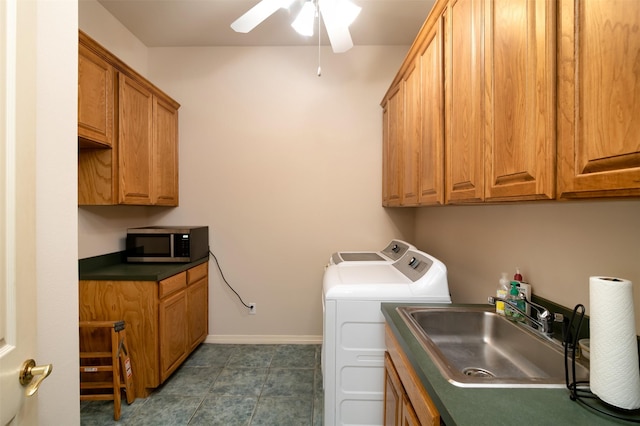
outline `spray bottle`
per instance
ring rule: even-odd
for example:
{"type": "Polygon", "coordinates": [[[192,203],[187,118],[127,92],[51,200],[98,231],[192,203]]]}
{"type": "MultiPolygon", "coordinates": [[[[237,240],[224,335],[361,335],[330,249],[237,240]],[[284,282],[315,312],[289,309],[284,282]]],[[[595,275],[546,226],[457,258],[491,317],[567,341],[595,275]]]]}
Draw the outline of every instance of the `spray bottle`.
{"type": "MultiPolygon", "coordinates": [[[[496,291],[496,295],[498,299],[506,300],[509,293],[509,284],[510,282],[507,276],[507,272],[503,272],[501,277],[496,291]]],[[[496,312],[500,315],[505,315],[505,306],[503,301],[497,300],[495,304],[496,308],[496,312]]]]}

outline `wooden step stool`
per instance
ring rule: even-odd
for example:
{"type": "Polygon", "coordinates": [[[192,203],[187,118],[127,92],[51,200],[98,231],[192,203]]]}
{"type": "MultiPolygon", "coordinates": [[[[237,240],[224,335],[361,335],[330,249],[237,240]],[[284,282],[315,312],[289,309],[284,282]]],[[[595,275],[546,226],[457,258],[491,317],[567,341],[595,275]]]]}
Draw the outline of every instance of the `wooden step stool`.
{"type": "Polygon", "coordinates": [[[80,400],[114,400],[114,420],[119,420],[121,413],[121,390],[125,389],[127,403],[131,404],[135,399],[133,384],[133,376],[126,338],[125,321],[80,321],[79,325],[80,337],[80,400]]]}

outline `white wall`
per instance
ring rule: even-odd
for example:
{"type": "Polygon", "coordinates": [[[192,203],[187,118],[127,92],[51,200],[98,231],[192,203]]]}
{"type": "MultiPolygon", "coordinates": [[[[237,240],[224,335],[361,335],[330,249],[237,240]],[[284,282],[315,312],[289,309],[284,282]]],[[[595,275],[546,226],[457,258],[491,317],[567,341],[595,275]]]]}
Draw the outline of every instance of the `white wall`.
{"type": "MultiPolygon", "coordinates": [[[[409,47],[358,47],[338,56],[323,48],[323,77],[317,78],[317,49],[312,47],[208,48],[148,48],[148,78],[180,103],[180,208],[96,207],[79,209],[79,242],[80,258],[121,250],[126,227],[154,223],[209,225],[210,245],[221,264],[226,278],[247,302],[257,302],[258,315],[250,316],[223,282],[212,261],[210,269],[210,341],[319,341],[322,332],[321,287],[323,268],[332,252],[339,250],[382,249],[392,237],[409,239],[413,234],[413,211],[385,211],[381,206],[381,100],[409,47]]],[[[112,29],[122,31],[118,24],[102,17],[105,12],[99,4],[83,0],[80,4],[80,27],[107,47],[112,29]]],[[[112,47],[113,53],[124,59],[128,42],[112,47]]]]}
{"type": "Polygon", "coordinates": [[[38,351],[36,361],[40,364],[53,363],[53,371],[37,392],[39,425],[73,425],[80,424],[78,374],[78,280],[77,257],[77,89],[77,0],[37,1],[37,102],[36,155],[37,169],[36,184],[37,302],[38,351]]]}
{"type": "Polygon", "coordinates": [[[494,294],[501,272],[509,272],[510,279],[519,265],[524,279],[532,285],[533,293],[570,308],[581,302],[589,309],[589,277],[595,275],[615,276],[628,279],[635,283],[634,294],[636,324],[640,331],[640,200],[555,202],[535,202],[522,204],[472,206],[449,206],[442,208],[422,208],[417,210],[415,243],[420,248],[441,259],[448,267],[450,286],[453,302],[474,303],[486,303],[487,296],[494,294]]]}
{"type": "Polygon", "coordinates": [[[391,237],[411,234],[397,229],[380,205],[381,159],[381,110],[379,103],[405,52],[397,47],[359,47],[342,56],[323,51],[323,77],[316,77],[317,49],[304,47],[182,48],[150,49],[150,69],[154,79],[183,105],[180,111],[181,142],[180,185],[181,208],[169,214],[165,220],[176,223],[209,224],[211,234],[211,247],[220,262],[226,277],[247,302],[257,302],[258,316],[248,316],[233,294],[212,273],[212,319],[210,333],[217,336],[272,335],[321,335],[321,284],[323,267],[332,252],[346,248],[382,248],[391,237]]]}
{"type": "Polygon", "coordinates": [[[95,0],[79,0],[79,25],[81,30],[101,44],[108,50],[113,53],[139,73],[146,77],[148,69],[148,49],[143,43],[131,34],[129,30],[112,15],[99,3],[95,0]]]}

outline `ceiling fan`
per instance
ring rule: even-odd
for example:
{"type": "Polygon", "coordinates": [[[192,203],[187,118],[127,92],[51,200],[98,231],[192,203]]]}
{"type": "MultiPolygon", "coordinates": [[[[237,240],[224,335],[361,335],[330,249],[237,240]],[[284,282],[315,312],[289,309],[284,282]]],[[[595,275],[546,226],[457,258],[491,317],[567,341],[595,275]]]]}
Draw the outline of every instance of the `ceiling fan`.
{"type": "MultiPolygon", "coordinates": [[[[313,35],[314,21],[321,18],[324,22],[332,48],[335,53],[345,52],[353,47],[349,27],[362,9],[348,0],[306,0],[301,10],[292,24],[293,28],[302,35],[309,36],[313,35]]],[[[295,0],[259,0],[261,1],[231,24],[231,28],[237,32],[248,33],[280,8],[289,8],[295,0]]]]}

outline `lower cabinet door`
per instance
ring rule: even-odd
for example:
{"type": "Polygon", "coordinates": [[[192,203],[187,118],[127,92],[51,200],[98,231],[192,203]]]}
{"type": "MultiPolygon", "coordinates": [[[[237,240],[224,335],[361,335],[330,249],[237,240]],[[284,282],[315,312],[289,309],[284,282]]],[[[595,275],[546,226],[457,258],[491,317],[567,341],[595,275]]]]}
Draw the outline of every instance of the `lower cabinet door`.
{"type": "Polygon", "coordinates": [[[205,277],[187,287],[188,325],[188,347],[189,351],[193,349],[205,339],[208,333],[208,281],[206,275],[205,277]]]}
{"type": "Polygon", "coordinates": [[[187,352],[187,305],[186,292],[183,290],[160,301],[159,308],[160,360],[160,381],[163,382],[180,364],[186,356],[187,352]]]}
{"type": "Polygon", "coordinates": [[[403,403],[406,397],[403,398],[404,392],[401,382],[394,365],[388,353],[385,353],[385,376],[384,399],[384,426],[395,426],[401,424],[403,403]]]}
{"type": "Polygon", "coordinates": [[[401,418],[401,426],[422,426],[413,407],[405,394],[403,396],[401,418]]]}

